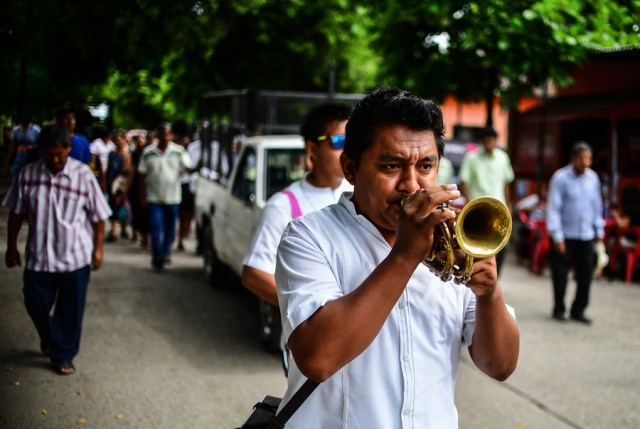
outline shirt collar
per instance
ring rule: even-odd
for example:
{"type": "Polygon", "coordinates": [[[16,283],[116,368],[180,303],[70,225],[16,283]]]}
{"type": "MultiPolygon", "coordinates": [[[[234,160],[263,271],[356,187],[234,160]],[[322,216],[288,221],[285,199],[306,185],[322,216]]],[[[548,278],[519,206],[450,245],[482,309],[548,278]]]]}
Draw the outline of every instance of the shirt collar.
{"type": "Polygon", "coordinates": [[[366,217],[362,215],[357,213],[355,206],[352,200],[353,192],[346,191],[341,194],[338,204],[344,207],[348,212],[352,216],[356,222],[368,231],[381,242],[388,246],[389,246],[388,242],[384,238],[381,233],[375,225],[369,221],[366,217]]]}
{"type": "Polygon", "coordinates": [[[487,152],[484,146],[480,145],[480,147],[478,147],[479,153],[479,154],[486,157],[493,158],[495,155],[496,148],[495,147],[491,153],[487,152]]]}
{"type": "Polygon", "coordinates": [[[69,163],[73,159],[69,157],[63,168],[60,172],[54,174],[48,169],[43,160],[38,161],[41,163],[41,167],[40,167],[44,174],[51,177],[55,177],[62,176],[69,177],[71,176],[70,171],[71,171],[69,163]]]}

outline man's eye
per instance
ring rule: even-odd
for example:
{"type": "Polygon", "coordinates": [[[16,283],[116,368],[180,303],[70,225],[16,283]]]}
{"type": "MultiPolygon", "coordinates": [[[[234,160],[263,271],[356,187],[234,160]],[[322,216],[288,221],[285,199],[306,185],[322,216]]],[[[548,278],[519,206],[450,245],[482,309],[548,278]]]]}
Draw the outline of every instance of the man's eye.
{"type": "Polygon", "coordinates": [[[382,164],[382,169],[387,170],[397,169],[399,167],[395,164],[382,164]]]}
{"type": "Polygon", "coordinates": [[[423,164],[419,166],[419,169],[423,171],[428,171],[432,169],[433,168],[432,164],[423,164]]]}

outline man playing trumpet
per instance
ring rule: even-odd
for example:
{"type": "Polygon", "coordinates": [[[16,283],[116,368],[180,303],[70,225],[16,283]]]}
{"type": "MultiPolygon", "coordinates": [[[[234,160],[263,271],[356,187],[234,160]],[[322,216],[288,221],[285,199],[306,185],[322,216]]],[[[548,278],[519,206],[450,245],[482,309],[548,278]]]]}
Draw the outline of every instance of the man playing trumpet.
{"type": "Polygon", "coordinates": [[[519,332],[510,308],[505,305],[497,276],[495,257],[475,259],[470,280],[464,285],[443,281],[422,263],[430,254],[437,225],[455,218],[456,213],[441,206],[461,195],[455,185],[435,186],[438,163],[444,151],[442,112],[435,103],[397,89],[378,88],[361,100],[350,117],[346,129],[346,145],[340,161],[346,178],[355,188],[352,194],[344,193],[338,203],[292,221],[283,236],[278,250],[276,280],[284,330],[293,358],[289,374],[289,387],[281,404],[285,404],[307,378],[321,383],[287,423],[287,428],[456,428],[458,424],[453,394],[463,339],[475,364],[490,377],[504,381],[515,370],[519,352],[519,332]]]}

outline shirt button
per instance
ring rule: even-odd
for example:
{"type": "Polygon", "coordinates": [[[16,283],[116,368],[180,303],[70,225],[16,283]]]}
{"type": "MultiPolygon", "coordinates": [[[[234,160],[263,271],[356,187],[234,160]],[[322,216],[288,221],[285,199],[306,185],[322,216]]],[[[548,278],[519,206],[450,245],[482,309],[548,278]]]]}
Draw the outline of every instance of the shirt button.
{"type": "Polygon", "coordinates": [[[406,303],[405,301],[401,301],[399,304],[399,308],[402,309],[404,309],[406,307],[406,303]]]}
{"type": "Polygon", "coordinates": [[[403,412],[404,416],[408,416],[410,414],[410,410],[409,409],[405,409],[403,412]]]}
{"type": "Polygon", "coordinates": [[[403,358],[405,361],[409,361],[409,356],[408,354],[404,354],[403,357],[403,358]]]}

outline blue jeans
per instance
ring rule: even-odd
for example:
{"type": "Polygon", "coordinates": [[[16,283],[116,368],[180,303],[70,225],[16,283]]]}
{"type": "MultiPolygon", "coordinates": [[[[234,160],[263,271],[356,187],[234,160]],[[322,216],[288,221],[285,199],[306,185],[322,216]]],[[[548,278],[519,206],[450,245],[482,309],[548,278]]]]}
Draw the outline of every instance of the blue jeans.
{"type": "Polygon", "coordinates": [[[23,278],[24,284],[23,290],[25,306],[40,336],[41,347],[48,347],[50,360],[55,363],[71,362],[79,350],[80,341],[87,290],[90,277],[90,267],[86,266],[76,271],[61,273],[38,272],[25,269],[23,278]],[[55,309],[53,315],[49,314],[55,303],[55,309]]]}
{"type": "Polygon", "coordinates": [[[173,243],[175,238],[177,213],[178,215],[179,204],[171,204],[149,203],[148,205],[150,220],[150,230],[152,253],[153,260],[163,260],[170,257],[173,243]]]}

